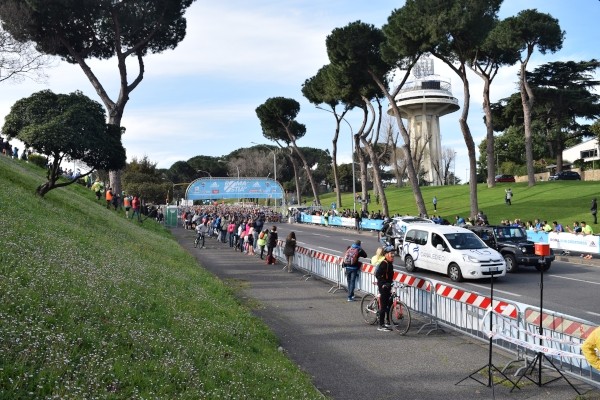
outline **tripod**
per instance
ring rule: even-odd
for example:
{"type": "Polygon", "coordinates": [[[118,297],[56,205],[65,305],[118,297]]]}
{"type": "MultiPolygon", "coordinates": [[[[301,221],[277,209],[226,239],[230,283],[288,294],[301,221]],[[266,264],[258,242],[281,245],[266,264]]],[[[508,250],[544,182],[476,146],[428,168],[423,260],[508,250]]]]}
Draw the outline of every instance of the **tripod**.
{"type": "MultiPolygon", "coordinates": [[[[538,351],[535,357],[527,365],[523,373],[514,385],[516,386],[521,380],[524,377],[539,387],[543,385],[548,384],[562,378],[572,387],[578,395],[582,395],[575,387],[555,365],[551,359],[547,355],[540,351],[538,351]],[[556,377],[545,382],[542,382],[542,364],[545,359],[560,376],[556,377]],[[537,366],[537,381],[527,375],[533,373],[537,366]]],[[[543,255],[539,261],[540,267],[539,266],[540,276],[540,303],[538,332],[540,336],[539,341],[540,348],[543,344],[542,336],[543,332],[543,327],[542,323],[543,319],[543,292],[544,272],[547,268],[545,257],[543,255]]],[[[514,389],[514,386],[511,391],[514,389]]]]}
{"type": "MultiPolygon", "coordinates": [[[[504,377],[504,379],[497,383],[501,383],[507,380],[513,384],[513,390],[516,385],[498,368],[492,363],[493,345],[493,336],[490,335],[489,341],[488,358],[488,363],[470,374],[456,383],[456,386],[465,380],[470,378],[485,386],[490,387],[494,390],[493,371],[495,371],[504,377]],[[477,379],[477,375],[482,371],[487,370],[487,383],[477,379]]],[[[490,303],[493,310],[494,304],[494,271],[490,271],[491,275],[490,284],[490,303]]],[[[489,317],[490,330],[492,328],[493,322],[493,312],[490,310],[489,317]]]]}

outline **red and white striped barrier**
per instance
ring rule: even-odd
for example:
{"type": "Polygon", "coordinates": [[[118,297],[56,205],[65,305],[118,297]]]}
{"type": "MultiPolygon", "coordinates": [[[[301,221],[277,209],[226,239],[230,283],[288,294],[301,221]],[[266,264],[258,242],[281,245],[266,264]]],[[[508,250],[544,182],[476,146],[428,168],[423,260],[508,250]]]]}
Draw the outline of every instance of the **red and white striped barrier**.
{"type": "MultiPolygon", "coordinates": [[[[448,298],[486,310],[491,306],[491,300],[489,297],[478,294],[468,292],[445,284],[437,283],[436,286],[436,294],[440,296],[448,298]]],[[[494,304],[493,308],[494,312],[503,316],[518,319],[518,309],[513,305],[506,302],[494,300],[494,304]]]]}
{"type": "MultiPolygon", "coordinates": [[[[587,338],[588,335],[597,327],[577,321],[545,313],[543,313],[542,320],[542,327],[546,329],[576,337],[583,339],[587,338]]],[[[524,313],[526,322],[539,327],[540,321],[540,315],[539,311],[528,309],[526,309],[524,313]]]]}
{"type": "Polygon", "coordinates": [[[320,260],[333,263],[340,263],[342,259],[342,257],[316,251],[313,251],[312,256],[312,257],[317,259],[320,260]]]}
{"type": "Polygon", "coordinates": [[[427,280],[413,276],[402,273],[398,271],[395,271],[393,280],[404,284],[407,286],[415,287],[419,289],[427,292],[431,292],[431,282],[427,280]]]}

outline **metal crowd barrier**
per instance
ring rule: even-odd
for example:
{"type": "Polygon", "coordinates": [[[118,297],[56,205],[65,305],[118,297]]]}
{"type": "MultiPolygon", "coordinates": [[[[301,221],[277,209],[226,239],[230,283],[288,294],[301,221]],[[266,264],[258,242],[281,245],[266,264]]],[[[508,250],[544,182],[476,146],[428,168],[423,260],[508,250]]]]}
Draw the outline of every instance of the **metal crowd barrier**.
{"type": "MultiPolygon", "coordinates": [[[[401,299],[414,311],[431,320],[418,330],[429,329],[426,334],[440,329],[440,325],[468,335],[474,338],[488,342],[491,335],[495,346],[502,348],[516,355],[517,359],[511,362],[527,362],[528,357],[534,357],[539,351],[551,357],[563,373],[570,375],[600,388],[600,373],[591,367],[579,351],[579,346],[595,327],[592,322],[545,310],[542,316],[543,334],[539,335],[539,309],[522,303],[517,303],[494,296],[493,300],[488,296],[462,289],[452,285],[395,271],[394,280],[404,284],[407,290],[400,292],[401,299]]],[[[339,290],[347,290],[345,275],[341,267],[341,257],[298,246],[293,261],[295,268],[303,272],[305,278],[315,277],[333,283],[328,292],[333,293],[339,290]]],[[[357,290],[373,294],[377,293],[374,274],[375,266],[364,262],[359,272],[357,290]]],[[[282,241],[273,254],[285,260],[282,241]]]]}

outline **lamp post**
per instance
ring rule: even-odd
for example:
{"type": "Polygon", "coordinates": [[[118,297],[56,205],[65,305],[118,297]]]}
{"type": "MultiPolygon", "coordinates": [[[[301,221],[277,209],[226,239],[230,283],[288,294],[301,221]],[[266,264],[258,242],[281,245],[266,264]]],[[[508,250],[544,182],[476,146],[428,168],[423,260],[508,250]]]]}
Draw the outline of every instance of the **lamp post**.
{"type": "Polygon", "coordinates": [[[176,206],[177,204],[177,200],[175,198],[175,186],[179,186],[188,185],[191,183],[173,183],[173,199],[175,203],[176,206]]]}
{"type": "Polygon", "coordinates": [[[201,172],[202,172],[207,174],[209,178],[212,178],[212,175],[207,171],[199,169],[199,170],[196,171],[200,173],[201,172]]]}
{"type": "Polygon", "coordinates": [[[273,160],[274,176],[274,180],[277,181],[276,159],[276,155],[275,150],[273,150],[266,145],[257,143],[255,142],[251,142],[251,144],[254,144],[263,147],[267,148],[273,155],[273,160]]]}

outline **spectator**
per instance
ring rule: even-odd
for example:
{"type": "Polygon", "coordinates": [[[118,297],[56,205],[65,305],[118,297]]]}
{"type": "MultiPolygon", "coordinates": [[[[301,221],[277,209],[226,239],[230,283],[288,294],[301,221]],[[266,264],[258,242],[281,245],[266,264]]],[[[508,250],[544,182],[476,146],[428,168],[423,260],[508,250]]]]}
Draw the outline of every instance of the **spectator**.
{"type": "Polygon", "coordinates": [[[371,261],[371,265],[376,266],[385,258],[384,254],[384,250],[383,247],[378,247],[376,250],[375,254],[372,256],[371,261]]]}
{"type": "MultiPolygon", "coordinates": [[[[268,229],[264,229],[259,235],[259,236],[257,240],[257,244],[260,250],[260,257],[261,261],[263,259],[264,251],[267,241],[268,233],[268,229]]],[[[231,242],[231,238],[230,241],[230,247],[232,247],[231,242]]]]}
{"type": "Polygon", "coordinates": [[[380,262],[375,271],[375,275],[380,296],[379,326],[378,331],[391,331],[390,310],[391,291],[394,272],[393,266],[394,254],[392,250],[387,250],[384,255],[384,259],[380,262]],[[387,320],[387,326],[386,323],[386,318],[387,320]]]}
{"type": "Polygon", "coordinates": [[[505,189],[505,203],[508,205],[512,205],[511,200],[513,196],[513,194],[511,190],[511,188],[507,188],[509,189],[505,189]]]}
{"type": "Polygon", "coordinates": [[[457,226],[464,226],[466,224],[464,218],[463,218],[458,215],[456,215],[455,220],[456,221],[455,224],[457,226]]]}
{"type": "Polygon", "coordinates": [[[355,224],[355,229],[358,231],[362,230],[361,229],[361,223],[362,219],[360,213],[359,215],[358,211],[355,211],[353,216],[355,224]]]}
{"type": "Polygon", "coordinates": [[[277,232],[277,228],[276,226],[272,226],[272,227],[267,240],[267,264],[273,264],[275,263],[275,259],[273,255],[273,251],[274,249],[277,245],[278,237],[277,232]]]}
{"type": "Polygon", "coordinates": [[[551,231],[558,233],[564,232],[563,226],[556,221],[553,221],[553,230],[551,231]]]}
{"type": "Polygon", "coordinates": [[[132,219],[134,219],[137,213],[137,218],[138,222],[141,222],[140,205],[141,207],[140,200],[137,196],[134,196],[131,203],[132,205],[132,219]]]}
{"type": "Polygon", "coordinates": [[[597,202],[595,196],[592,201],[591,207],[590,210],[592,215],[594,219],[594,224],[597,224],[597,202]]]}
{"type": "Polygon", "coordinates": [[[582,229],[578,221],[574,221],[573,223],[573,227],[572,229],[567,226],[567,230],[569,233],[578,234],[582,232],[582,229]]]}
{"type": "Polygon", "coordinates": [[[593,235],[594,233],[592,227],[585,222],[586,221],[581,221],[581,230],[582,234],[587,235],[593,235]]]}
{"type": "Polygon", "coordinates": [[[586,359],[590,365],[597,370],[600,370],[600,357],[598,351],[600,351],[600,327],[596,327],[592,332],[586,339],[581,346],[581,350],[586,359]]]}
{"type": "Polygon", "coordinates": [[[551,225],[545,220],[543,222],[542,230],[547,233],[548,233],[554,230],[553,229],[551,225]]]}
{"type": "Polygon", "coordinates": [[[436,196],[433,197],[433,202],[434,212],[437,212],[437,207],[438,201],[436,196]]]}
{"type": "Polygon", "coordinates": [[[113,198],[112,188],[110,187],[109,187],[105,194],[106,206],[107,209],[111,209],[110,208],[113,198]]]}
{"type": "Polygon", "coordinates": [[[290,273],[292,272],[292,262],[294,257],[296,245],[296,239],[295,232],[291,231],[286,238],[286,240],[283,252],[286,257],[287,264],[287,272],[290,273]]]}
{"type": "Polygon", "coordinates": [[[351,245],[349,249],[347,249],[344,256],[343,265],[346,271],[347,284],[348,290],[348,302],[354,301],[354,293],[356,282],[360,268],[361,264],[358,260],[361,257],[366,258],[367,254],[364,249],[362,249],[360,240],[356,240],[354,244],[351,245]],[[357,253],[356,257],[346,257],[353,253],[357,253]],[[353,258],[354,260],[350,261],[353,258]]]}

